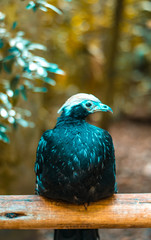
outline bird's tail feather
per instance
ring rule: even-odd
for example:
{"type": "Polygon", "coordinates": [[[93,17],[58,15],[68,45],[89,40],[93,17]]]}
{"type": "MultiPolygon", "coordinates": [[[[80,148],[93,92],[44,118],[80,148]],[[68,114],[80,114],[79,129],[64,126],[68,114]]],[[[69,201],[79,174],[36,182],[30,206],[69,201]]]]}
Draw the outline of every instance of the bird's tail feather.
{"type": "Polygon", "coordinates": [[[66,229],[62,230],[55,230],[54,236],[54,240],[99,240],[100,238],[99,239],[98,229],[71,229],[65,230],[66,229]]]}

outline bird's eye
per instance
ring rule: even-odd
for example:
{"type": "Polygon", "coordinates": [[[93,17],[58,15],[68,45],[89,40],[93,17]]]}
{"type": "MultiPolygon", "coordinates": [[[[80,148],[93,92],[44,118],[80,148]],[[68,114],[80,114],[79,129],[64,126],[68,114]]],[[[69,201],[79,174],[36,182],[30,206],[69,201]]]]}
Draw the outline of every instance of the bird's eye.
{"type": "Polygon", "coordinates": [[[92,105],[92,103],[91,102],[87,102],[86,105],[86,107],[91,107],[92,105]]]}

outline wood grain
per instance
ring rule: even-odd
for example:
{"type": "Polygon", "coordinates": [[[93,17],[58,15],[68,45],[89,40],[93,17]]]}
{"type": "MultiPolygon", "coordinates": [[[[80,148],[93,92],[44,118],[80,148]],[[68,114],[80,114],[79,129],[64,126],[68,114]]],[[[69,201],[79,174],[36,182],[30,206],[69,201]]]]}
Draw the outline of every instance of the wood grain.
{"type": "Polygon", "coordinates": [[[88,206],[87,211],[81,204],[80,206],[59,202],[50,201],[40,196],[32,195],[10,195],[0,196],[0,229],[43,229],[84,228],[151,228],[151,193],[147,194],[117,194],[110,198],[93,203],[88,206]]]}

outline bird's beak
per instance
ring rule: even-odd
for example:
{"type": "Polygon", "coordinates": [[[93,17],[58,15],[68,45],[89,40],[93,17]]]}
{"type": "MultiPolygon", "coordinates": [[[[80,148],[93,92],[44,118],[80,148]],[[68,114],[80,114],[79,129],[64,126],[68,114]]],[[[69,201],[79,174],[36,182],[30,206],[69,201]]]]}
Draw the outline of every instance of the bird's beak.
{"type": "Polygon", "coordinates": [[[113,113],[113,111],[109,106],[102,103],[98,103],[94,109],[94,112],[101,111],[105,112],[109,112],[113,113]]]}

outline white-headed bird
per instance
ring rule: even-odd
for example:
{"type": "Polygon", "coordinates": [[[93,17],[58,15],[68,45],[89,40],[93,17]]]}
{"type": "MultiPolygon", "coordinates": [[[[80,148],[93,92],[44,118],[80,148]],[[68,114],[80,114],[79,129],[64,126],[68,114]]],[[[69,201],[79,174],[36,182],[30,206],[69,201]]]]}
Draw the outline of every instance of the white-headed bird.
{"type": "MultiPolygon", "coordinates": [[[[56,126],[52,129],[45,131],[39,142],[35,166],[36,180],[36,192],[41,195],[54,200],[61,200],[72,203],[88,205],[88,204],[110,196],[117,191],[116,182],[116,173],[114,148],[111,136],[107,131],[90,124],[84,120],[88,115],[98,111],[109,112],[113,112],[111,108],[103,103],[97,98],[91,94],[79,93],[69,98],[57,112],[61,114],[57,121],[56,126]]],[[[55,240],[95,240],[99,238],[97,229],[86,230],[83,229],[79,230],[55,230],[55,240]]]]}

